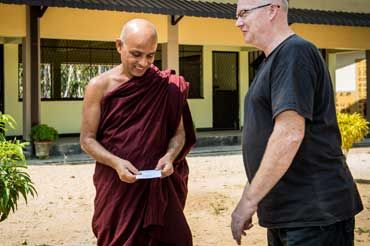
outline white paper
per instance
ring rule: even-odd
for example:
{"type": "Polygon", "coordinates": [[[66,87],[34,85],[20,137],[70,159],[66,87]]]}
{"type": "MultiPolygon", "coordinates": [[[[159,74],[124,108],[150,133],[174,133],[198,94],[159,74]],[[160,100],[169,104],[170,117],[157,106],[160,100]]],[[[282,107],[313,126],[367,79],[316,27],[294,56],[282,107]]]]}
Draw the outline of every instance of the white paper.
{"type": "Polygon", "coordinates": [[[136,175],[136,179],[147,179],[160,178],[161,176],[161,171],[159,170],[144,170],[140,171],[140,174],[136,175]]]}

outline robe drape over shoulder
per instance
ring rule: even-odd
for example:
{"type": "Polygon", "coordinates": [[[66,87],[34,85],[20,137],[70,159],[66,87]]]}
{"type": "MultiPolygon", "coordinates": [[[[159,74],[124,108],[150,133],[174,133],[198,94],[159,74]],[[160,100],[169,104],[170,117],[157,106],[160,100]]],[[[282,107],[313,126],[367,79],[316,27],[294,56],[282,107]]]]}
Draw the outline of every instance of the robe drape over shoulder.
{"type": "Polygon", "coordinates": [[[195,135],[190,111],[186,100],[189,86],[183,77],[174,75],[169,71],[160,71],[153,65],[142,77],[135,77],[104,96],[101,102],[101,116],[97,134],[97,139],[99,143],[112,153],[130,162],[139,170],[147,170],[154,169],[159,159],[166,153],[170,139],[174,136],[182,115],[186,134],[185,145],[174,163],[174,173],[168,177],[161,179],[139,180],[131,185],[120,180],[115,170],[108,166],[97,162],[93,179],[96,190],[92,227],[98,241],[98,245],[109,246],[182,245],[192,245],[192,235],[184,215],[183,211],[187,194],[188,166],[185,157],[195,142],[195,135]]]}

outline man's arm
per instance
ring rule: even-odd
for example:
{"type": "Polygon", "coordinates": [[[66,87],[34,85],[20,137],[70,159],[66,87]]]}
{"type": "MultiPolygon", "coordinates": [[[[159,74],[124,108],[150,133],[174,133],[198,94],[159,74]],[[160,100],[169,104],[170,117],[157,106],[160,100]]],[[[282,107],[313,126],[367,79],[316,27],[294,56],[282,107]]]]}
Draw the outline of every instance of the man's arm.
{"type": "Polygon", "coordinates": [[[162,170],[162,177],[165,177],[171,175],[174,171],[173,167],[173,163],[176,158],[181,151],[185,143],[185,131],[183,123],[183,118],[181,117],[179,125],[174,136],[170,139],[167,151],[165,155],[158,161],[156,168],[158,170],[162,170]]]}
{"type": "Polygon", "coordinates": [[[245,187],[242,197],[232,215],[232,231],[234,239],[240,244],[241,234],[245,235],[244,230],[251,228],[251,220],[253,215],[257,209],[257,205],[276,184],[286,172],[290,166],[295,156],[304,137],[305,125],[305,119],[295,111],[288,110],[279,114],[275,119],[275,123],[273,131],[269,139],[265,152],[258,170],[250,185],[245,187]]]}
{"type": "Polygon", "coordinates": [[[125,182],[131,183],[136,181],[136,178],[134,174],[138,174],[138,170],[128,161],[122,159],[106,150],[96,139],[96,135],[101,115],[100,104],[102,98],[104,94],[104,88],[101,82],[94,78],[86,87],[84,99],[83,103],[82,120],[80,138],[80,142],[82,149],[94,158],[98,162],[106,165],[111,167],[116,170],[121,180],[125,182]]]}

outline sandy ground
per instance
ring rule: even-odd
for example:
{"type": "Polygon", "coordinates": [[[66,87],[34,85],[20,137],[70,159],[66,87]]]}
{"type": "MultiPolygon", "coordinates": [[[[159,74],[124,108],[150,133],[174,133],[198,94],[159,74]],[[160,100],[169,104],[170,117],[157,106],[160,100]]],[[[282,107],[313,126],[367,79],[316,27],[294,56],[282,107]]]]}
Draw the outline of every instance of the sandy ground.
{"type": "MultiPolygon", "coordinates": [[[[8,219],[0,224],[0,246],[17,245],[69,245],[73,246],[84,245],[95,245],[96,241],[91,231],[92,204],[94,196],[94,189],[92,183],[93,163],[83,165],[64,165],[30,166],[29,171],[34,181],[39,193],[38,197],[29,200],[28,206],[21,200],[17,212],[10,215],[8,219]]],[[[246,179],[240,155],[231,155],[227,156],[205,157],[196,157],[188,158],[190,167],[189,195],[185,212],[193,233],[194,245],[204,246],[209,245],[236,245],[232,239],[230,229],[230,215],[242,192],[246,179]]],[[[366,209],[356,217],[356,246],[370,245],[370,184],[359,184],[358,186],[366,209]]],[[[242,245],[266,245],[265,230],[258,226],[255,218],[255,225],[249,232],[247,237],[243,238],[242,245]]]]}

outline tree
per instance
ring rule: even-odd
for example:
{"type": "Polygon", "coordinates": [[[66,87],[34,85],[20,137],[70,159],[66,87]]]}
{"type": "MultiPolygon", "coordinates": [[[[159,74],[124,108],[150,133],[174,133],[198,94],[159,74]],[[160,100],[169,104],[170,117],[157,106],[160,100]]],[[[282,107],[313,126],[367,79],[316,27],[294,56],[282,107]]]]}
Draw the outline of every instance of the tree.
{"type": "Polygon", "coordinates": [[[27,196],[31,195],[33,198],[37,193],[29,174],[24,171],[27,167],[27,163],[22,149],[29,143],[23,142],[23,143],[18,140],[6,140],[5,134],[8,129],[14,129],[16,122],[11,116],[0,112],[0,222],[7,218],[11,210],[14,212],[17,208],[17,203],[21,195],[24,198],[27,204],[27,196]]]}

